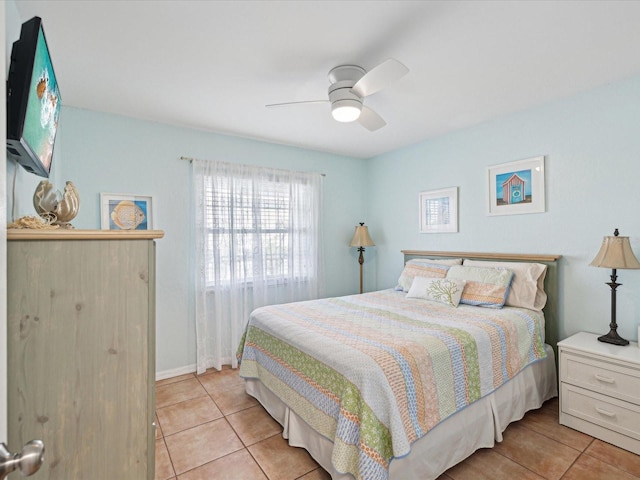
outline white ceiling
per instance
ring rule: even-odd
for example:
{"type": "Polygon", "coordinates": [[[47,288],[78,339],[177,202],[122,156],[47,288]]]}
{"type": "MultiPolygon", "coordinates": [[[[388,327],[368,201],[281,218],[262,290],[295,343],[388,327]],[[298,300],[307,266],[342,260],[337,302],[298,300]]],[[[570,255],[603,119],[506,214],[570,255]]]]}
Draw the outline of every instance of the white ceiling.
{"type": "Polygon", "coordinates": [[[64,105],[352,156],[366,158],[640,73],[640,1],[185,1],[15,1],[23,22],[35,15],[42,17],[64,105]],[[339,124],[332,119],[327,103],[266,109],[265,103],[327,99],[328,71],[339,64],[356,64],[368,70],[391,56],[410,68],[409,74],[385,90],[366,98],[365,103],[387,121],[387,126],[371,133],[358,124],[339,124]]]}

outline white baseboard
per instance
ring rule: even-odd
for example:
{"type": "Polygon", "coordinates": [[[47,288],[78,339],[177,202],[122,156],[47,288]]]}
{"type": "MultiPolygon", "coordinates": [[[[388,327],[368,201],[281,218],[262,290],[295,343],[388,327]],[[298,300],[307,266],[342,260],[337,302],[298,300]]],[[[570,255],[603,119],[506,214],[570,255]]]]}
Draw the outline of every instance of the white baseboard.
{"type": "Polygon", "coordinates": [[[196,373],[196,364],[193,364],[182,367],[170,370],[166,370],[161,372],[156,372],[156,381],[174,377],[190,373],[196,373]]]}

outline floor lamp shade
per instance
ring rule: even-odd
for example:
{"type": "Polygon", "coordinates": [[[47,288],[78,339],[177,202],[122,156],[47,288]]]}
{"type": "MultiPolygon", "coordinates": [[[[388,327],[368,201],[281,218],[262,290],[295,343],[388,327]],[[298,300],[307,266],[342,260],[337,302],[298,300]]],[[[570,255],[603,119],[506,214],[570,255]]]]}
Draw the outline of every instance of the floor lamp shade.
{"type": "Polygon", "coordinates": [[[611,315],[610,332],[598,338],[600,341],[617,345],[628,345],[629,341],[619,336],[617,332],[616,311],[616,288],[622,284],[617,283],[617,269],[640,269],[640,263],[633,253],[628,237],[619,236],[618,229],[615,229],[613,236],[608,236],[604,237],[600,250],[596,256],[590,264],[592,266],[612,269],[611,281],[606,283],[611,287],[611,315]]]}
{"type": "Polygon", "coordinates": [[[355,229],[354,235],[350,243],[350,247],[358,247],[359,254],[360,276],[360,293],[363,293],[363,268],[364,258],[363,254],[364,250],[364,247],[371,246],[375,246],[375,245],[370,236],[368,231],[368,227],[363,224],[365,223],[360,223],[355,229]]]}

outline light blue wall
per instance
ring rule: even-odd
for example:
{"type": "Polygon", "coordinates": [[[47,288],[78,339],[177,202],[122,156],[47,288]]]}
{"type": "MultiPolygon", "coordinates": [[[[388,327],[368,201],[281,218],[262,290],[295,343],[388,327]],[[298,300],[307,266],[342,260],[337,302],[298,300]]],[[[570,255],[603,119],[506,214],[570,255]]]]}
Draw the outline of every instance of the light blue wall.
{"type": "Polygon", "coordinates": [[[151,195],[154,201],[156,229],[165,230],[165,237],[157,242],[157,371],[163,372],[195,363],[195,326],[193,318],[193,275],[191,266],[193,238],[190,219],[191,191],[190,162],[178,159],[183,156],[324,173],[324,243],[326,263],[326,294],[331,296],[355,293],[358,287],[357,262],[354,249],[347,247],[354,228],[364,209],[364,178],[360,175],[366,163],[361,160],[175,127],[72,108],[66,108],[62,111],[56,185],[63,185],[68,178],[74,182],[82,197],[80,213],[73,223],[78,228],[100,228],[99,192],[151,195]]]}
{"type": "MultiPolygon", "coordinates": [[[[376,263],[377,277],[376,289],[394,285],[402,265],[401,249],[429,249],[459,251],[536,253],[561,254],[559,303],[560,337],[582,330],[606,333],[610,319],[610,289],[604,283],[609,281],[610,270],[587,266],[598,251],[602,238],[619,228],[621,235],[630,236],[634,252],[640,256],[640,76],[462,131],[424,142],[368,160],[370,215],[377,233],[376,263]],[[546,213],[487,217],[487,166],[541,155],[546,156],[546,213]],[[459,186],[459,233],[418,234],[418,192],[453,186],[459,186]]],[[[618,275],[617,318],[621,335],[629,339],[637,339],[637,326],[640,322],[640,271],[619,270],[618,275]]]]}

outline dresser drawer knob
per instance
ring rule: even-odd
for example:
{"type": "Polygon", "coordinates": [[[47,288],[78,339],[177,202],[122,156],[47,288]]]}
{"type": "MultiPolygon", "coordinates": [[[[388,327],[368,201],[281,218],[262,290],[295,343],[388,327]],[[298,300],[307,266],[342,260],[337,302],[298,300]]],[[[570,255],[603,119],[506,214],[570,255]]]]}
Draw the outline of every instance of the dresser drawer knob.
{"type": "Polygon", "coordinates": [[[601,414],[608,417],[615,417],[615,413],[611,412],[610,412],[599,407],[595,407],[596,411],[601,414]]]}
{"type": "Polygon", "coordinates": [[[595,374],[595,378],[600,381],[603,382],[607,383],[612,384],[615,382],[615,379],[609,377],[605,377],[599,374],[595,374]]]}

